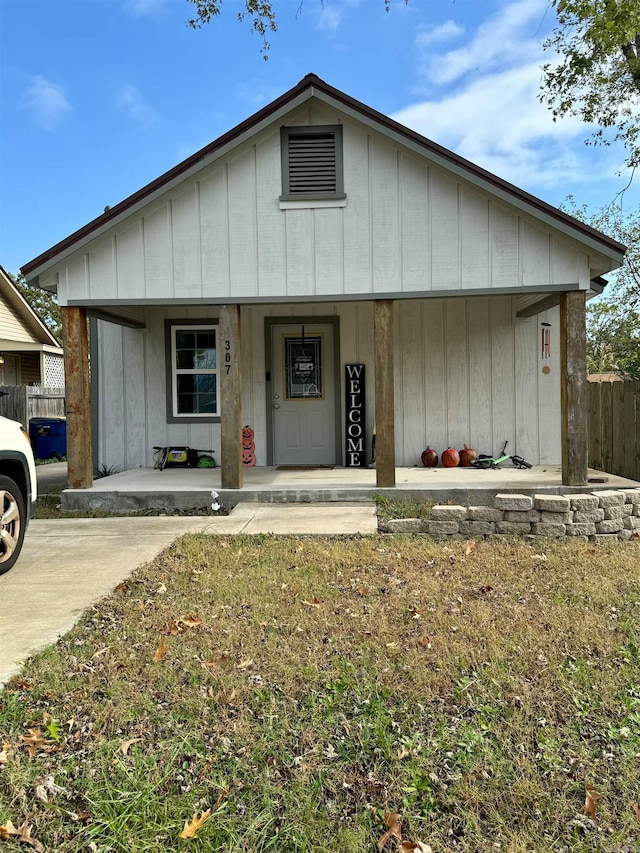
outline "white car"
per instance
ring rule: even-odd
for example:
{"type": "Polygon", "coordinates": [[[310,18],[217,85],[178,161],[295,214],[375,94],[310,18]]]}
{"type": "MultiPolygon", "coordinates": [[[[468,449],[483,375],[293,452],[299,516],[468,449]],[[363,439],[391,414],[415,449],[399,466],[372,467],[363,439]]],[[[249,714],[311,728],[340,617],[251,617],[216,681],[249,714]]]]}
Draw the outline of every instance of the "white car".
{"type": "Polygon", "coordinates": [[[27,433],[19,422],[0,416],[0,576],[11,569],[20,554],[29,520],[35,513],[35,502],[37,498],[37,485],[35,463],[30,440],[27,433]]]}

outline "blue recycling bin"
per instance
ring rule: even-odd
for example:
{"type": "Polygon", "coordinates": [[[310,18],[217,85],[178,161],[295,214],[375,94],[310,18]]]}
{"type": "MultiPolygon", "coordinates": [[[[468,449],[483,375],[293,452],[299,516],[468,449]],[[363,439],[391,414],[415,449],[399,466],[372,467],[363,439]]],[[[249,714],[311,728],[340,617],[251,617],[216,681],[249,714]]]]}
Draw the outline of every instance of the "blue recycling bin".
{"type": "Polygon", "coordinates": [[[32,418],[29,423],[29,433],[35,457],[39,459],[61,458],[67,455],[67,429],[66,418],[55,418],[32,418]]]}

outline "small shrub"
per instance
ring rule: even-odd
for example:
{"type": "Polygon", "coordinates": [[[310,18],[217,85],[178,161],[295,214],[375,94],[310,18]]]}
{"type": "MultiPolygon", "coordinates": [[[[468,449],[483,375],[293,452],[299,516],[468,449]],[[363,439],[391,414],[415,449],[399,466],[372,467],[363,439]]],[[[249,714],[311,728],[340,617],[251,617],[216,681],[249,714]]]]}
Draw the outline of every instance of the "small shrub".
{"type": "Polygon", "coordinates": [[[100,464],[94,471],[94,479],[99,479],[111,476],[121,472],[121,470],[118,466],[114,465],[109,466],[105,464],[100,464]]]}

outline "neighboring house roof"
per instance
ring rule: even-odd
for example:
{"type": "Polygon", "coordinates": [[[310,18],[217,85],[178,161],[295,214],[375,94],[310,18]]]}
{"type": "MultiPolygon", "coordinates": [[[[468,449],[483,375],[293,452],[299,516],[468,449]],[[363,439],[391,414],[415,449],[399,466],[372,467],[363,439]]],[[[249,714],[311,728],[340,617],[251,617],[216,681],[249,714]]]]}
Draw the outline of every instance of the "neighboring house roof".
{"type": "Polygon", "coordinates": [[[22,349],[45,349],[49,352],[62,354],[62,347],[37,314],[20,293],[5,270],[0,265],[0,347],[5,350],[10,349],[18,351],[22,349]]]}
{"type": "Polygon", "coordinates": [[[490,191],[529,209],[532,214],[572,234],[578,239],[587,240],[621,258],[626,250],[622,244],[510,183],[498,177],[329,85],[314,74],[308,74],[297,85],[243,122],[150,183],[24,265],[21,271],[30,279],[36,280],[38,269],[52,261],[58,256],[93,236],[111,222],[116,220],[135,206],[183,178],[221,153],[240,143],[245,137],[284,109],[293,108],[311,97],[317,97],[330,102],[356,118],[374,125],[381,131],[419,150],[477,184],[482,184],[490,191]]]}

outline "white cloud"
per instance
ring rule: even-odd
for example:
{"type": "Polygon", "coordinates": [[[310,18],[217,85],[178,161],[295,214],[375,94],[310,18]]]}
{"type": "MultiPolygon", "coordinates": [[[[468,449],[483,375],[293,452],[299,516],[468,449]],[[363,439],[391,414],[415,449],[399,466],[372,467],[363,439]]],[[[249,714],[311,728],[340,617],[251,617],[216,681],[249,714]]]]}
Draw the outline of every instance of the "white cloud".
{"type": "Polygon", "coordinates": [[[548,4],[546,0],[520,0],[505,4],[500,11],[479,26],[465,46],[435,56],[425,57],[425,70],[433,82],[443,85],[455,82],[469,72],[480,73],[507,67],[529,61],[541,54],[541,38],[539,34],[548,4]]]}
{"type": "Polygon", "coordinates": [[[343,11],[339,9],[335,6],[331,6],[325,3],[321,7],[317,20],[317,28],[325,32],[334,33],[340,29],[343,19],[343,11]]]}
{"type": "Polygon", "coordinates": [[[158,113],[151,105],[146,102],[137,88],[130,84],[126,84],[120,91],[117,100],[117,104],[118,108],[127,114],[135,121],[143,126],[148,126],[154,124],[158,119],[158,113]]]}
{"type": "MultiPolygon", "coordinates": [[[[425,75],[421,80],[420,91],[429,91],[429,97],[396,112],[394,118],[491,172],[535,193],[543,188],[556,190],[561,186],[574,186],[594,181],[594,149],[582,145],[591,129],[576,118],[568,117],[554,124],[550,111],[538,101],[542,63],[551,59],[543,54],[542,43],[546,34],[543,23],[547,0],[505,0],[499,11],[468,34],[464,46],[451,50],[434,48],[438,28],[419,33],[415,43],[422,55],[418,73],[425,75]]],[[[598,160],[603,170],[618,158],[613,150],[598,151],[598,160]]],[[[548,29],[553,22],[549,19],[544,25],[548,29]]],[[[447,29],[456,37],[452,27],[447,29]]]]}
{"type": "Polygon", "coordinates": [[[166,0],[127,0],[125,7],[128,12],[134,17],[139,17],[152,16],[164,11],[166,6],[166,0]]]}
{"type": "Polygon", "coordinates": [[[540,71],[538,63],[530,63],[524,66],[485,76],[472,82],[462,90],[438,100],[426,101],[408,107],[394,114],[395,119],[479,165],[520,186],[535,183],[552,187],[559,179],[577,181],[583,178],[581,157],[576,153],[575,139],[584,137],[588,129],[575,118],[554,123],[550,113],[537,99],[540,71]]]}
{"type": "Polygon", "coordinates": [[[36,125],[48,130],[52,130],[72,108],[66,96],[64,89],[59,85],[48,80],[41,76],[35,76],[25,92],[24,106],[31,114],[32,119],[36,125]]]}
{"type": "Polygon", "coordinates": [[[464,33],[464,28],[453,21],[449,20],[437,26],[430,26],[420,31],[416,38],[416,45],[420,47],[426,47],[438,43],[449,41],[460,36],[464,33]]]}
{"type": "Polygon", "coordinates": [[[277,86],[265,84],[264,81],[255,78],[251,78],[235,87],[235,94],[237,99],[248,103],[252,108],[257,109],[273,100],[277,97],[282,94],[282,88],[277,86]]]}

